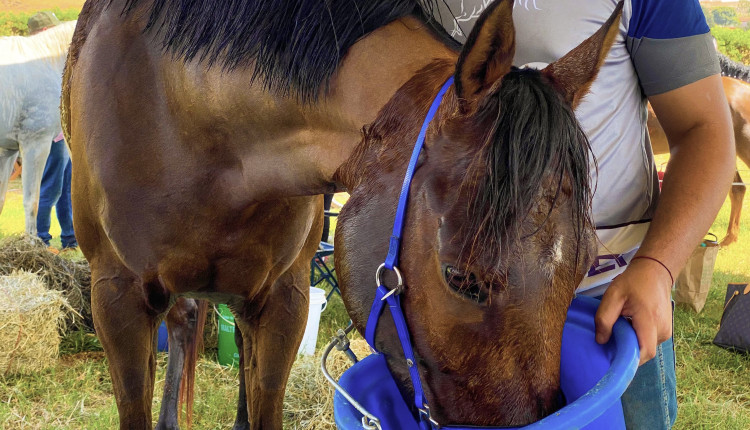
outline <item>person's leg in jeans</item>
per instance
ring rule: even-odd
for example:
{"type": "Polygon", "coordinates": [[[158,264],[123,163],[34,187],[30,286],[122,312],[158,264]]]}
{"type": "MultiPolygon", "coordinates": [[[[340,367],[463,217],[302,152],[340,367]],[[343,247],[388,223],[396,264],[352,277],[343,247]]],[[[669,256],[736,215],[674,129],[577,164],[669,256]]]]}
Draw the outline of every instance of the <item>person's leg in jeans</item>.
{"type": "Polygon", "coordinates": [[[47,246],[52,238],[49,233],[51,218],[51,210],[57,203],[62,191],[63,176],[64,170],[69,160],[69,156],[64,141],[52,142],[52,144],[43,175],[40,188],[40,194],[37,218],[37,235],[47,246]]]}
{"type": "MultiPolygon", "coordinates": [[[[658,346],[655,357],[638,368],[634,377],[621,399],[626,427],[629,430],[654,430],[671,429],[676,419],[677,413],[676,380],[675,353],[672,337],[658,346]]],[[[601,296],[595,298],[601,301],[601,296]]]]}
{"type": "Polygon", "coordinates": [[[75,236],[73,225],[71,198],[71,182],[72,164],[69,158],[68,163],[64,170],[63,179],[63,184],[60,197],[57,202],[56,207],[57,217],[61,227],[61,241],[63,249],[70,248],[74,248],[78,246],[75,236]]]}
{"type": "Polygon", "coordinates": [[[675,421],[677,413],[675,359],[673,339],[671,338],[658,346],[655,358],[640,366],[632,382],[622,397],[622,404],[627,428],[632,430],[671,429],[675,421]]]}

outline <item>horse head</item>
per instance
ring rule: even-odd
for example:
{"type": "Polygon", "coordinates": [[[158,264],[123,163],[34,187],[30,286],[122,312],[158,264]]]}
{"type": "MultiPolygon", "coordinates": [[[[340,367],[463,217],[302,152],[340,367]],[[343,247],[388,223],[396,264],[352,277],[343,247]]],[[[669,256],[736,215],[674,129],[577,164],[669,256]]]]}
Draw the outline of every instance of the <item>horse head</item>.
{"type": "MultiPolygon", "coordinates": [[[[352,197],[342,211],[336,233],[337,264],[344,300],[355,326],[364,333],[375,291],[373,276],[386,254],[407,159],[431,101],[450,74],[455,78],[430,125],[409,192],[398,266],[405,285],[400,297],[416,356],[416,363],[433,418],[441,424],[520,425],[533,422],[559,408],[559,362],[563,324],[575,290],[589,265],[595,236],[590,211],[592,189],[589,183],[590,146],[572,112],[597,74],[617,34],[621,5],[598,32],[544,70],[512,68],[515,42],[512,16],[513,0],[499,0],[487,8],[470,35],[455,65],[438,61],[420,71],[395,94],[374,123],[365,128],[363,140],[351,158],[337,171],[337,178],[348,187],[352,197]]],[[[392,318],[384,311],[375,335],[375,347],[386,355],[390,369],[406,399],[414,392],[392,318]]],[[[387,270],[385,284],[395,285],[394,273],[387,270]]]]}

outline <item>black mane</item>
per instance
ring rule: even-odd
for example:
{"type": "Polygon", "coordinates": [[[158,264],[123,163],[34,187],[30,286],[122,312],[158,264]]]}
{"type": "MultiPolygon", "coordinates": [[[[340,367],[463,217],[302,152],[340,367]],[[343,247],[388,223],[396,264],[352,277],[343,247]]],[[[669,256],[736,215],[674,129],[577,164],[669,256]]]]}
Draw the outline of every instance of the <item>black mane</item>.
{"type": "Polygon", "coordinates": [[[750,83],[750,67],[738,62],[732,60],[726,56],[718,52],[719,59],[721,68],[721,75],[741,80],[750,83]]]}
{"type": "MultiPolygon", "coordinates": [[[[340,60],[354,43],[367,34],[397,19],[410,15],[418,16],[435,29],[439,27],[425,17],[432,17],[434,0],[209,0],[153,0],[146,31],[157,32],[166,51],[185,61],[196,59],[230,70],[239,67],[250,66],[254,68],[253,79],[261,77],[267,89],[282,95],[293,95],[306,102],[313,101],[335,71],[340,60]]],[[[123,13],[130,13],[144,0],[127,0],[123,13]]]]}
{"type": "MultiPolygon", "coordinates": [[[[572,195],[572,218],[579,247],[586,227],[592,225],[590,212],[592,195],[589,171],[591,147],[572,110],[557,92],[541,76],[537,70],[514,69],[504,77],[498,90],[487,98],[485,106],[479,109],[480,114],[490,116],[479,121],[491,120],[492,128],[482,161],[485,177],[470,208],[470,218],[475,235],[465,247],[472,255],[477,250],[491,250],[502,253],[509,252],[513,243],[524,238],[520,229],[532,209],[539,204],[539,191],[545,184],[545,178],[555,178],[550,192],[554,193],[553,203],[547,210],[549,215],[559,197],[564,178],[569,178],[572,195]]],[[[501,255],[495,255],[495,261],[501,261],[501,255]]],[[[537,232],[527,232],[527,237],[537,232]]]]}

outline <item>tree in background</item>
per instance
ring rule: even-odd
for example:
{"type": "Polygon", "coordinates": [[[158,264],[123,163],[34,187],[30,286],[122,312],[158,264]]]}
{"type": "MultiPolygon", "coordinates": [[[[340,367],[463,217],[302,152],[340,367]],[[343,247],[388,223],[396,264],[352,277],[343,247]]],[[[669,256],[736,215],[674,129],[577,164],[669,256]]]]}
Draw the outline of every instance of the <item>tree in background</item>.
{"type": "Polygon", "coordinates": [[[719,51],[733,60],[741,62],[745,64],[750,64],[750,31],[740,28],[729,28],[726,26],[737,26],[740,22],[740,18],[747,18],[750,13],[750,0],[740,0],[736,7],[717,7],[713,8],[701,6],[712,34],[717,41],[719,51]]]}
{"type": "Polygon", "coordinates": [[[717,25],[720,26],[731,26],[740,25],[736,8],[723,6],[709,9],[707,14],[705,12],[709,26],[717,25]]]}
{"type": "Polygon", "coordinates": [[[740,0],[735,8],[739,16],[745,16],[750,15],[750,1],[746,0],[740,0]]]}
{"type": "Polygon", "coordinates": [[[713,16],[710,8],[707,8],[703,6],[701,6],[701,8],[706,19],[707,23],[710,28],[712,28],[716,25],[713,19],[713,16]]]}
{"type": "Polygon", "coordinates": [[[713,36],[717,39],[719,50],[733,60],[741,62],[744,64],[750,64],[750,31],[739,29],[733,29],[716,26],[711,29],[713,36]]]}

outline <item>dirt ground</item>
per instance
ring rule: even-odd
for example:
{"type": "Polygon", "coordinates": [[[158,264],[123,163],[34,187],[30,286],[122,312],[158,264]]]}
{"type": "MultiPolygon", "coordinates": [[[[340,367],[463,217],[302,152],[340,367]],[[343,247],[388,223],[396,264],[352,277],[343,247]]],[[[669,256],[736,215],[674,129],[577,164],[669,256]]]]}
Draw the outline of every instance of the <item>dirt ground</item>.
{"type": "Polygon", "coordinates": [[[50,9],[57,7],[61,9],[81,8],[85,1],[86,0],[0,0],[0,12],[31,12],[50,9]]]}

